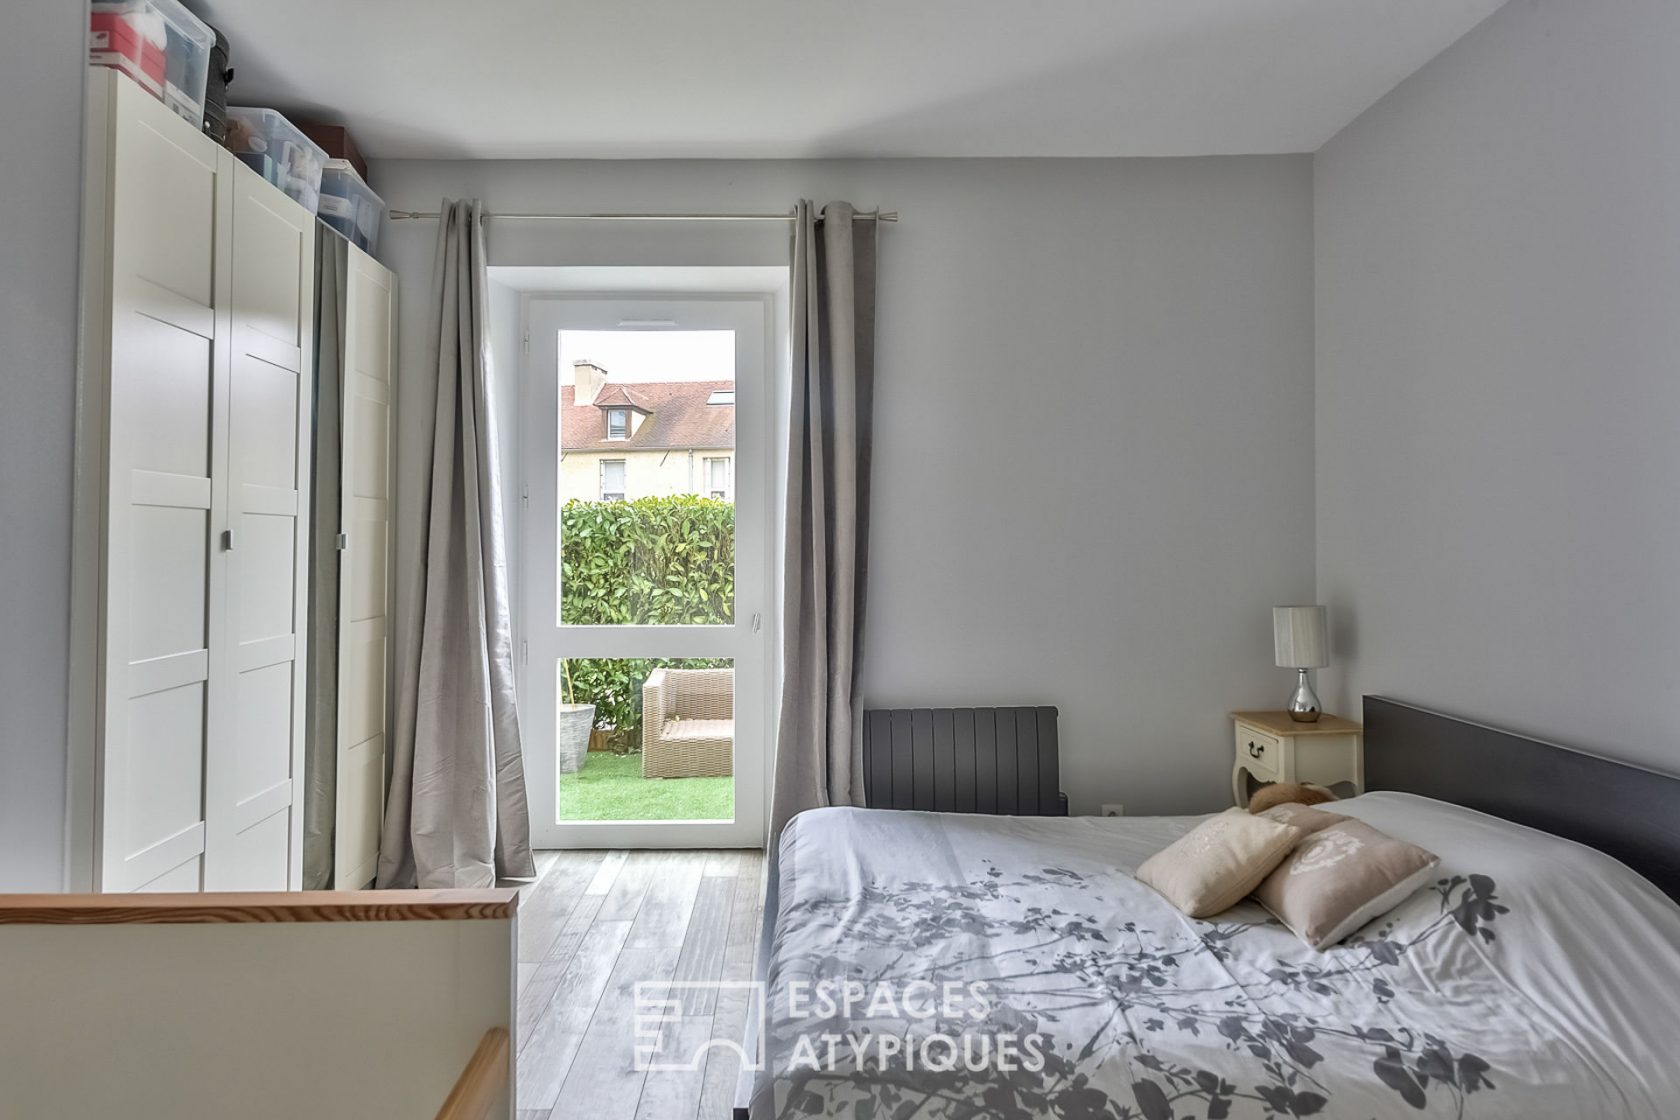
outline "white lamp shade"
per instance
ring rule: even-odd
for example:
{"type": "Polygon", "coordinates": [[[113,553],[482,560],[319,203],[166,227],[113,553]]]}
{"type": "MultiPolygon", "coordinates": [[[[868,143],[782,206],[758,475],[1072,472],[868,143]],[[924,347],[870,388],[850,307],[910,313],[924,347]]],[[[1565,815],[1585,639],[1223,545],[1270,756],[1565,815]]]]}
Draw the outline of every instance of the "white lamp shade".
{"type": "Polygon", "coordinates": [[[1308,606],[1279,606],[1273,608],[1275,662],[1277,666],[1296,669],[1328,666],[1328,651],[1326,607],[1308,604],[1308,606]]]}

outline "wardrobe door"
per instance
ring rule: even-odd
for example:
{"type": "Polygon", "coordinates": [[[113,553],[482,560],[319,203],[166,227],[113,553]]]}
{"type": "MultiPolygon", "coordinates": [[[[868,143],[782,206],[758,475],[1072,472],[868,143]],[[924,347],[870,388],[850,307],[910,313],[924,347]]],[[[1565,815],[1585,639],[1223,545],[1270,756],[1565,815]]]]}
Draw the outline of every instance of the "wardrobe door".
{"type": "Polygon", "coordinates": [[[206,773],[209,840],[204,887],[214,890],[279,890],[300,885],[308,487],[315,223],[311,215],[230,156],[224,157],[232,173],[231,374],[228,396],[228,560],[227,655],[212,670],[212,738],[206,773]]]}
{"type": "Polygon", "coordinates": [[[213,732],[209,693],[223,632],[225,558],[219,547],[226,507],[226,311],[229,295],[228,244],[216,235],[215,215],[225,208],[231,189],[227,156],[129,81],[91,88],[109,97],[94,117],[104,121],[110,281],[108,367],[89,373],[88,392],[106,392],[99,672],[102,749],[96,763],[96,881],[103,890],[197,890],[202,886],[207,838],[204,761],[213,732]]]}
{"type": "Polygon", "coordinates": [[[395,318],[394,276],[360,249],[350,247],[345,328],[340,509],[343,530],[340,575],[338,723],[334,885],[341,889],[358,889],[373,879],[376,870],[384,794],[384,764],[388,719],[387,704],[390,420],[395,318]]]}

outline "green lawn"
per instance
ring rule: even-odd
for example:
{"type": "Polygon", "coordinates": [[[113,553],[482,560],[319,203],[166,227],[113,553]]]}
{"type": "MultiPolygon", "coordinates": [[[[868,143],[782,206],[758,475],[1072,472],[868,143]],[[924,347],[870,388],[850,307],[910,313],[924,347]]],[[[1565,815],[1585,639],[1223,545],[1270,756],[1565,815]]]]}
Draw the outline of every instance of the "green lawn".
{"type": "Polygon", "coordinates": [[[559,818],[563,820],[733,820],[733,778],[727,777],[644,779],[641,775],[641,754],[618,755],[610,752],[589,752],[582,772],[559,777],[559,818]]]}

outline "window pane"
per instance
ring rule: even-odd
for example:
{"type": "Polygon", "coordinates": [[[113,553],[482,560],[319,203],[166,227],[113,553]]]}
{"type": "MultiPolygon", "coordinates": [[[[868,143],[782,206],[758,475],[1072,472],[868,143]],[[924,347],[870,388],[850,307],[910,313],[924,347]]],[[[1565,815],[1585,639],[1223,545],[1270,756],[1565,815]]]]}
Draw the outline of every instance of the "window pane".
{"type": "Polygon", "coordinates": [[[559,820],[733,820],[734,668],[729,660],[564,659],[558,664],[557,747],[558,772],[557,804],[559,820]]]}
{"type": "Polygon", "coordinates": [[[707,488],[709,497],[720,500],[728,500],[731,496],[729,486],[729,478],[730,460],[726,458],[708,458],[706,462],[707,488]]]}
{"type": "Polygon", "coordinates": [[[601,462],[601,500],[623,500],[626,492],[626,463],[622,460],[609,460],[601,462]]]}
{"type": "Polygon", "coordinates": [[[556,564],[560,625],[720,625],[734,622],[735,534],[732,465],[735,442],[735,339],[732,331],[562,331],[559,340],[559,454],[557,458],[559,549],[556,564]]]}

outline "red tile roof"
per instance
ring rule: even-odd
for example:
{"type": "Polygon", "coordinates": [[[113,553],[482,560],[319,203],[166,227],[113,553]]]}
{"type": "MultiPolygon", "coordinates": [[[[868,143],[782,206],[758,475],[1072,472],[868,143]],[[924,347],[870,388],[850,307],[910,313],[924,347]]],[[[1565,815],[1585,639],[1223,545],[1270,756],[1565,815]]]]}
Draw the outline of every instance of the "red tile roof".
{"type": "Polygon", "coordinates": [[[610,383],[602,388],[595,404],[574,405],[574,385],[561,385],[561,445],[567,451],[614,451],[733,448],[735,443],[735,405],[706,403],[715,392],[734,392],[734,381],[687,381],[683,382],[640,382],[626,385],[610,383]],[[630,439],[607,440],[605,407],[633,407],[648,413],[630,439]]]}
{"type": "Polygon", "coordinates": [[[593,407],[602,408],[612,406],[629,406],[645,413],[652,412],[646,401],[638,394],[632,392],[628,387],[610,383],[602,387],[593,403],[593,407]]]}

